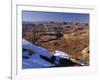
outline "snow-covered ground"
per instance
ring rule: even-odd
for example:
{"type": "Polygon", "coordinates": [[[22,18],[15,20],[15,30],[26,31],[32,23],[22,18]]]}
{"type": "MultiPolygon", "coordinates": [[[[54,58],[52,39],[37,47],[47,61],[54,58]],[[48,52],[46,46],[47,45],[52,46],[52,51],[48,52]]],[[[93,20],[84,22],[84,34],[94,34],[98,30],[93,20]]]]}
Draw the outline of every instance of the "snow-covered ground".
{"type": "Polygon", "coordinates": [[[45,56],[49,58],[52,56],[52,53],[45,49],[35,45],[31,43],[24,39],[22,41],[22,48],[24,49],[22,53],[23,58],[22,59],[22,67],[23,69],[30,68],[42,68],[43,66],[43,68],[52,66],[56,66],[55,65],[50,63],[50,62],[47,61],[42,59],[40,56],[40,55],[45,56]],[[31,54],[33,55],[28,55],[31,54]]]}

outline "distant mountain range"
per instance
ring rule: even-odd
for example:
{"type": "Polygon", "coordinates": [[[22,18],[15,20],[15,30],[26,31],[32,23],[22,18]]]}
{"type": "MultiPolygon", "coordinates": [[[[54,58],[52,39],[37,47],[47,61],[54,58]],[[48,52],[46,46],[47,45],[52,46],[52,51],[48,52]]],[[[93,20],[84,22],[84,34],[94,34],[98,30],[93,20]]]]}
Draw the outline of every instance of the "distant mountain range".
{"type": "Polygon", "coordinates": [[[47,24],[51,23],[51,24],[55,23],[55,24],[59,23],[68,24],[77,24],[75,23],[82,24],[88,24],[90,23],[78,22],[68,22],[64,21],[66,22],[61,22],[49,21],[42,21],[34,22],[30,22],[22,21],[22,24],[47,24]]]}

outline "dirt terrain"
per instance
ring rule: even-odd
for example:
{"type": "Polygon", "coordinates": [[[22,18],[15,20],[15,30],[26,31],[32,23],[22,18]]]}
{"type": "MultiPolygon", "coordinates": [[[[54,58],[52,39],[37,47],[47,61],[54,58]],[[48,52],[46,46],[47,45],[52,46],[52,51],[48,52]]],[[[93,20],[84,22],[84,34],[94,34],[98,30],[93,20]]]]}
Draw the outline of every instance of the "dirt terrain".
{"type": "Polygon", "coordinates": [[[68,31],[67,29],[65,34],[64,32],[64,36],[59,39],[60,40],[55,40],[41,44],[41,46],[53,52],[54,54],[55,52],[55,50],[60,50],[67,53],[72,57],[79,61],[83,61],[86,65],[89,65],[89,27],[88,26],[82,27],[81,31],[80,29],[79,31],[78,28],[73,30],[71,27],[68,31]]]}
{"type": "MultiPolygon", "coordinates": [[[[89,65],[89,25],[85,23],[83,24],[73,24],[65,26],[64,24],[64,27],[61,23],[60,26],[59,31],[62,31],[63,32],[63,36],[59,38],[53,39],[51,38],[55,38],[54,34],[51,33],[49,36],[48,34],[47,36],[46,34],[41,36],[41,35],[39,36],[40,33],[39,32],[38,30],[38,32],[39,34],[36,33],[33,34],[34,30],[28,31],[23,31],[23,36],[24,34],[23,38],[25,38],[29,40],[30,42],[35,43],[33,42],[37,43],[39,42],[38,46],[39,44],[42,47],[47,49],[53,53],[55,53],[55,50],[58,50],[68,53],[70,56],[78,61],[81,61],[85,63],[85,65],[89,65]],[[50,41],[40,42],[43,40],[50,40],[48,39],[52,39],[50,41]],[[37,38],[36,36],[33,36],[34,35],[37,34],[37,38]],[[52,34],[51,37],[50,35],[51,35],[52,34]],[[33,39],[34,37],[34,41],[33,39]],[[36,40],[35,38],[36,37],[36,40]]],[[[47,30],[48,32],[48,29],[52,31],[52,28],[55,28],[51,26],[55,25],[53,24],[48,25],[51,27],[45,27],[46,30],[45,30],[42,32],[42,30],[41,28],[41,33],[42,33],[46,31],[47,30]]],[[[42,27],[44,26],[43,24],[42,27]]]]}

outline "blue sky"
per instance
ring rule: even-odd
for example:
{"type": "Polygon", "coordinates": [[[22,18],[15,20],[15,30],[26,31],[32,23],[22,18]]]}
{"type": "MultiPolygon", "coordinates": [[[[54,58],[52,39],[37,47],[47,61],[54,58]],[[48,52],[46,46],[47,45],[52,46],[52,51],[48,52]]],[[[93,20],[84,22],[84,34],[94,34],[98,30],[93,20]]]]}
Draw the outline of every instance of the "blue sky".
{"type": "Polygon", "coordinates": [[[79,13],[69,13],[55,12],[48,12],[34,11],[22,11],[22,21],[29,22],[34,22],[47,21],[51,21],[60,22],[64,21],[71,22],[89,22],[89,14],[79,13]]]}

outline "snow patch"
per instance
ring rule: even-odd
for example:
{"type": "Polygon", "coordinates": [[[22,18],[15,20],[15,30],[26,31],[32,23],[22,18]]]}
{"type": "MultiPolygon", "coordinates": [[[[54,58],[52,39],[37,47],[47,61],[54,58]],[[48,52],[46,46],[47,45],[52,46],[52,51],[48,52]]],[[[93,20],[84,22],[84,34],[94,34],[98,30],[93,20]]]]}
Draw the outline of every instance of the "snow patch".
{"type": "Polygon", "coordinates": [[[70,56],[66,53],[58,50],[56,50],[54,56],[60,56],[58,57],[69,59],[70,56]]]}

